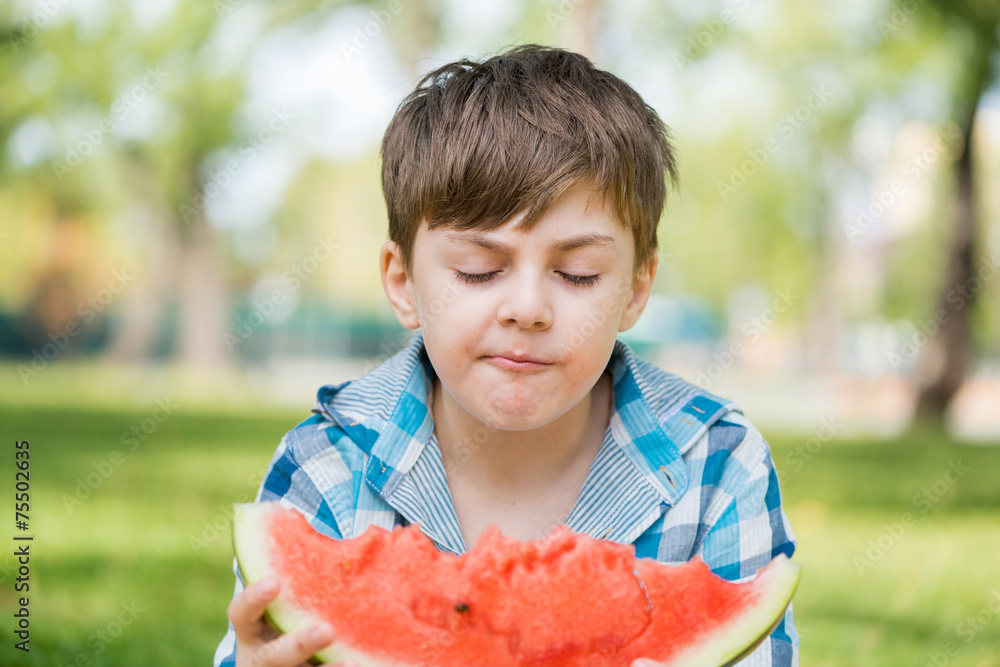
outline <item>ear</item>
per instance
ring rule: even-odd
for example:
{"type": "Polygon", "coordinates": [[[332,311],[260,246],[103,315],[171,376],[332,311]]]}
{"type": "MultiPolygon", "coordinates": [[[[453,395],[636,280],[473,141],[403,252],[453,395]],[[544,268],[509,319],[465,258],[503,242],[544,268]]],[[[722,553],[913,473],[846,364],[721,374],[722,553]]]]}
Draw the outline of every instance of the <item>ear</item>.
{"type": "Polygon", "coordinates": [[[632,286],[630,298],[622,315],[618,331],[624,331],[630,329],[637,321],[641,315],[647,303],[652,289],[653,283],[658,266],[658,255],[654,253],[644,267],[640,269],[632,286]]]}
{"type": "Polygon", "coordinates": [[[416,329],[420,326],[417,311],[414,305],[413,286],[412,280],[407,276],[403,267],[402,252],[397,243],[388,240],[382,247],[379,260],[382,284],[391,307],[401,325],[407,329],[416,329]]]}

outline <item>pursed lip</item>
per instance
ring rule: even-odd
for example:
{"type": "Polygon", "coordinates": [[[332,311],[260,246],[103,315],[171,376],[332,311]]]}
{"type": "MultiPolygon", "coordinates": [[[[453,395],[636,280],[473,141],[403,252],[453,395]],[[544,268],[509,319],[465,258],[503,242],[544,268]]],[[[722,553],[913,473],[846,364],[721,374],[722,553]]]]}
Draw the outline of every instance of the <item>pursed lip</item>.
{"type": "Polygon", "coordinates": [[[549,362],[526,354],[516,353],[510,352],[512,353],[501,353],[495,356],[519,362],[530,362],[540,364],[548,364],[549,362]]]}
{"type": "Polygon", "coordinates": [[[485,358],[491,363],[499,367],[511,370],[530,370],[543,368],[551,364],[525,354],[504,353],[500,355],[488,356],[485,358]]]}

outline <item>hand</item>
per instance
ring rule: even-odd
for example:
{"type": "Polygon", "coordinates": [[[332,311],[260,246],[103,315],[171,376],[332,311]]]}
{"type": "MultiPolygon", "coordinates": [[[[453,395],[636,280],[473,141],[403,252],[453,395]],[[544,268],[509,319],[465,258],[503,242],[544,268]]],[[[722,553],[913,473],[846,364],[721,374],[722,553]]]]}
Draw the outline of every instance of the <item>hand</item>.
{"type": "MultiPolygon", "coordinates": [[[[272,578],[267,578],[248,587],[234,597],[227,610],[228,616],[233,625],[236,636],[236,667],[309,667],[308,660],[317,652],[332,643],[335,637],[332,627],[324,621],[311,628],[279,636],[264,618],[265,607],[277,596],[280,585],[272,578]]],[[[345,661],[328,667],[358,667],[356,663],[345,661]]]]}

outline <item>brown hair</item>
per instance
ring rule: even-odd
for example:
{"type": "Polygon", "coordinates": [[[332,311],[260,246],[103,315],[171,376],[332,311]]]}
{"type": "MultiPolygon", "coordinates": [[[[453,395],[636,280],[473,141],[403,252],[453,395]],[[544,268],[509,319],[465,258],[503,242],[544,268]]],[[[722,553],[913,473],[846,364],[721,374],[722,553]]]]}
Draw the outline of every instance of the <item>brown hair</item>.
{"type": "Polygon", "coordinates": [[[676,186],[678,177],[670,132],[656,113],[625,81],[597,68],[583,55],[557,48],[528,43],[479,63],[464,58],[427,73],[399,106],[386,131],[381,144],[383,192],[388,210],[390,239],[400,246],[407,275],[412,276],[412,251],[418,226],[426,218],[429,230],[442,225],[462,229],[494,229],[521,211],[527,211],[518,229],[529,230],[557,197],[576,185],[589,184],[611,204],[620,222],[631,230],[635,244],[634,279],[640,267],[651,259],[657,248],[657,227],[666,199],[665,171],[676,186]]]}

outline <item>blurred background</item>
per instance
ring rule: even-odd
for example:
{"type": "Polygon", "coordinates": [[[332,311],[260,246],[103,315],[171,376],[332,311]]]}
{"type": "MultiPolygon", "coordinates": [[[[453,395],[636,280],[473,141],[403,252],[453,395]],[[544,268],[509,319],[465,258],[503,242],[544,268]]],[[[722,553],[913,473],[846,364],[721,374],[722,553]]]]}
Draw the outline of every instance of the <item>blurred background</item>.
{"type": "MultiPolygon", "coordinates": [[[[674,131],[682,179],[659,226],[660,264],[653,297],[637,326],[621,335],[643,358],[738,403],[770,442],[806,575],[795,603],[804,665],[1000,665],[1000,426],[1000,6],[993,0],[848,0],[805,4],[788,0],[562,0],[382,0],[355,2],[227,0],[2,0],[0,10],[0,429],[7,441],[29,440],[32,448],[33,618],[30,654],[0,644],[0,663],[20,665],[207,664],[225,629],[225,607],[231,594],[229,504],[251,499],[280,436],[308,415],[318,386],[360,377],[409,343],[381,289],[376,257],[388,231],[379,180],[378,142],[397,105],[426,71],[463,56],[479,61],[515,44],[534,42],[576,49],[633,85],[674,131]]],[[[0,601],[13,609],[16,562],[0,557],[0,601]]],[[[0,468],[12,480],[15,450],[6,446],[0,468]]]]}

